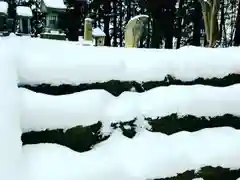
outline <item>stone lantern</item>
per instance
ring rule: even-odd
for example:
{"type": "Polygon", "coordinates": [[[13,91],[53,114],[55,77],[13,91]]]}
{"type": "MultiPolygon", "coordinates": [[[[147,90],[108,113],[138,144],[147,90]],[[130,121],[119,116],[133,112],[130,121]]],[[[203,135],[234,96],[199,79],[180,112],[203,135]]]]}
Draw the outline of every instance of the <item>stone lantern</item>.
{"type": "Polygon", "coordinates": [[[105,40],[105,38],[106,34],[98,27],[96,28],[94,28],[92,32],[93,41],[95,42],[93,42],[95,46],[104,46],[105,40]]]}
{"type": "Polygon", "coordinates": [[[17,18],[19,22],[19,27],[17,33],[17,35],[30,35],[31,33],[31,21],[32,15],[33,17],[32,11],[29,7],[25,6],[17,6],[16,8],[17,18]]]}

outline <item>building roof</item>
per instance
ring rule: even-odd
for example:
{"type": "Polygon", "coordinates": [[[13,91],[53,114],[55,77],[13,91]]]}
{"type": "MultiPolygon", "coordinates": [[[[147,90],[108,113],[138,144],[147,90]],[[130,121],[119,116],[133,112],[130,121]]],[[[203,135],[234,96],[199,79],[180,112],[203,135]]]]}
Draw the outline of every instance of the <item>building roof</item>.
{"type": "Polygon", "coordinates": [[[96,28],[94,28],[92,32],[92,35],[96,37],[104,37],[107,35],[98,27],[96,28]]]}
{"type": "Polygon", "coordinates": [[[0,13],[5,14],[7,15],[8,9],[8,3],[3,1],[0,1],[0,13]]]}
{"type": "Polygon", "coordinates": [[[66,9],[67,8],[65,4],[64,5],[64,0],[43,0],[44,3],[47,8],[62,9],[66,9]]]}
{"type": "Polygon", "coordinates": [[[17,14],[17,16],[30,17],[32,17],[33,16],[32,11],[29,7],[25,6],[17,6],[16,10],[17,14]]]}

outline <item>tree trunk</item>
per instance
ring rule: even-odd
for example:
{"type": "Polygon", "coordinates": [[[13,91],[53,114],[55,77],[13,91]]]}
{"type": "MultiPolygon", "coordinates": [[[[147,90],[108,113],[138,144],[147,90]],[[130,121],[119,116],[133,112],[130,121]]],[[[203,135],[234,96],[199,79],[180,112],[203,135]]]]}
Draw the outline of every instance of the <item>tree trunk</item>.
{"type": "Polygon", "coordinates": [[[109,17],[111,10],[111,5],[110,3],[112,2],[108,1],[105,1],[104,6],[104,33],[106,34],[105,41],[105,46],[111,46],[110,40],[111,42],[111,40],[109,32],[110,16],[109,17]]]}
{"type": "Polygon", "coordinates": [[[168,49],[172,49],[173,47],[173,36],[174,20],[175,16],[174,14],[175,8],[171,8],[173,9],[167,9],[164,14],[166,14],[165,18],[163,17],[164,19],[162,20],[166,23],[163,23],[167,26],[164,28],[165,34],[164,32],[165,40],[165,48],[168,49]]]}
{"type": "Polygon", "coordinates": [[[220,27],[219,36],[220,36],[219,38],[221,42],[221,44],[225,44],[227,42],[226,31],[225,23],[224,10],[224,0],[221,0],[221,10],[220,8],[221,12],[221,16],[220,27]]]}
{"type": "Polygon", "coordinates": [[[121,48],[123,45],[123,33],[124,35],[123,30],[123,15],[124,17],[123,8],[123,4],[122,3],[124,2],[121,1],[119,6],[120,10],[119,17],[120,15],[119,20],[119,44],[121,48]]]}
{"type": "Polygon", "coordinates": [[[193,24],[194,22],[193,29],[193,38],[192,45],[196,46],[200,46],[201,31],[202,15],[201,9],[201,5],[198,0],[196,0],[194,1],[195,5],[195,9],[193,19],[193,24]]]}
{"type": "Polygon", "coordinates": [[[159,28],[158,23],[159,25],[158,20],[157,18],[153,18],[152,27],[152,35],[151,44],[151,48],[160,48],[160,44],[161,38],[159,30],[159,28]]]}
{"type": "Polygon", "coordinates": [[[236,24],[235,28],[236,30],[235,29],[234,42],[234,46],[239,46],[240,44],[240,2],[239,0],[238,10],[236,24]]]}
{"type": "Polygon", "coordinates": [[[182,33],[182,21],[184,16],[183,12],[182,7],[184,3],[184,0],[179,0],[179,9],[178,7],[179,14],[178,12],[179,17],[177,19],[177,28],[178,26],[177,33],[177,43],[176,47],[177,49],[180,48],[182,33]]]}
{"type": "Polygon", "coordinates": [[[126,0],[127,9],[126,16],[126,25],[128,22],[131,18],[131,0],[126,0]]]}
{"type": "Polygon", "coordinates": [[[82,5],[79,3],[75,2],[73,6],[73,9],[69,9],[68,14],[69,12],[69,24],[68,29],[69,27],[69,32],[68,37],[69,41],[78,41],[79,35],[79,30],[81,23],[81,9],[82,5]]]}
{"type": "Polygon", "coordinates": [[[150,33],[151,21],[152,23],[151,19],[150,17],[147,25],[147,37],[146,41],[147,45],[146,44],[147,48],[150,48],[150,42],[151,38],[150,40],[151,35],[150,37],[150,33]]]}
{"type": "Polygon", "coordinates": [[[114,0],[113,3],[113,19],[114,17],[113,22],[113,46],[116,47],[117,47],[118,43],[117,45],[117,0],[114,0]]]}
{"type": "Polygon", "coordinates": [[[160,48],[160,45],[162,44],[161,40],[162,42],[162,26],[161,28],[162,21],[161,23],[162,19],[161,17],[163,16],[162,9],[158,9],[160,10],[155,13],[153,13],[152,27],[151,48],[160,48]]]}

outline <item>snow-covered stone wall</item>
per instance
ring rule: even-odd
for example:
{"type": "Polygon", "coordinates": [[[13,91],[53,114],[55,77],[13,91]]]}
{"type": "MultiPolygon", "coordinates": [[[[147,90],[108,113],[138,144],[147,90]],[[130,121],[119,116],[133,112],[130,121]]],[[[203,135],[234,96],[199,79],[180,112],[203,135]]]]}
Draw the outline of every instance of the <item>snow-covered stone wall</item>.
{"type": "Polygon", "coordinates": [[[240,138],[240,100],[238,96],[240,89],[238,82],[240,73],[239,48],[213,49],[186,47],[179,50],[134,49],[99,47],[84,47],[75,43],[37,39],[32,39],[25,37],[10,37],[1,39],[0,44],[1,59],[2,66],[0,66],[1,89],[0,116],[2,120],[1,132],[0,163],[0,179],[13,179],[18,176],[18,180],[50,180],[54,179],[63,180],[69,179],[74,180],[113,180],[139,180],[167,178],[180,179],[184,177],[188,180],[196,178],[208,179],[235,180],[240,176],[239,154],[240,146],[238,139],[240,138]],[[51,93],[43,93],[52,87],[51,93]],[[22,130],[22,136],[23,148],[20,138],[22,130]]]}

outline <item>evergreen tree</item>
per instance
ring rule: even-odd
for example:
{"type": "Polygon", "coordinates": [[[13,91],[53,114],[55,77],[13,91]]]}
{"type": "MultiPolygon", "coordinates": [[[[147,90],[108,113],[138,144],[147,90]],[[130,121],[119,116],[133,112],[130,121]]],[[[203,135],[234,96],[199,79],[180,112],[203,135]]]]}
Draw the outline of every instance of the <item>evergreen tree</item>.
{"type": "Polygon", "coordinates": [[[70,41],[78,41],[79,35],[79,31],[82,27],[84,17],[85,13],[85,10],[87,5],[87,1],[85,0],[67,0],[67,36],[70,41]]]}

